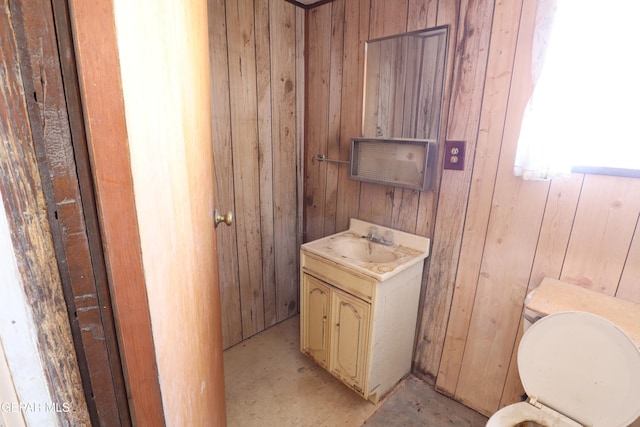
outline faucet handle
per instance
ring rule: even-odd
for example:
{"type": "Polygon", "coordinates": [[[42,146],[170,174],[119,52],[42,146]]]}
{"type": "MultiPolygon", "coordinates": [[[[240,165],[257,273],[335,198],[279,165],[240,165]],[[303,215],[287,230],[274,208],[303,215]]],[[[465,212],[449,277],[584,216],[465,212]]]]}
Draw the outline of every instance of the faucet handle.
{"type": "Polygon", "coordinates": [[[379,234],[378,229],[376,226],[371,226],[369,229],[369,231],[367,237],[370,238],[378,238],[379,234]]]}
{"type": "Polygon", "coordinates": [[[386,230],[382,239],[385,244],[392,245],[394,242],[394,235],[392,231],[390,230],[386,230]]]}

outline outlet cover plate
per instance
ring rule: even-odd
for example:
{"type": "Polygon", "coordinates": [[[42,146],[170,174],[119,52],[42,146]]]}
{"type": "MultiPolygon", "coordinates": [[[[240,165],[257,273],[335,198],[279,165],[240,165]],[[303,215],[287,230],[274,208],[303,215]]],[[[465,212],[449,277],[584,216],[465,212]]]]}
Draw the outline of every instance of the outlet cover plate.
{"type": "Polygon", "coordinates": [[[465,141],[452,141],[448,140],[445,141],[444,164],[444,169],[453,170],[464,170],[465,157],[466,145],[465,141]]]}

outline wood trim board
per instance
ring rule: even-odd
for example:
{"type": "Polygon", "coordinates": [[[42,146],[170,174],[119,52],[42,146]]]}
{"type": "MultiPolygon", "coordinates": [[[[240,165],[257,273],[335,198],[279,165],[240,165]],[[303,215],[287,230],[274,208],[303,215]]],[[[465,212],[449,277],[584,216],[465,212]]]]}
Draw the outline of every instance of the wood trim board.
{"type": "Polygon", "coordinates": [[[116,317],[120,333],[119,337],[134,424],[164,426],[163,409],[147,299],[133,189],[119,60],[112,0],[103,0],[88,2],[70,0],[69,2],[85,121],[103,235],[103,241],[116,317]]]}

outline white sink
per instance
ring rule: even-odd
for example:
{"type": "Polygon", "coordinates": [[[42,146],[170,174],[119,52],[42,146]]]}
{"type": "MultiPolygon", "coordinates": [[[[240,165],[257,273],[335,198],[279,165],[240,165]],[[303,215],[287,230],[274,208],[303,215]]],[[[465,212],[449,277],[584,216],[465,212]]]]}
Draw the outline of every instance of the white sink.
{"type": "Polygon", "coordinates": [[[381,226],[356,219],[351,219],[349,230],[307,243],[301,246],[306,251],[346,266],[382,281],[425,259],[429,253],[429,239],[424,237],[381,226]],[[371,227],[375,227],[381,235],[393,235],[393,245],[387,245],[371,241],[367,237],[371,227]]]}

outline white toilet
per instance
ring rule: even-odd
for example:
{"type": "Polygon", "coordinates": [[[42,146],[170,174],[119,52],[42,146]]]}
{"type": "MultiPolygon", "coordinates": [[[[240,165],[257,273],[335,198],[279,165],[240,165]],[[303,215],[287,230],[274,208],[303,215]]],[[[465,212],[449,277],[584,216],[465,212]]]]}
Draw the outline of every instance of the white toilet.
{"type": "MultiPolygon", "coordinates": [[[[525,402],[510,405],[496,412],[488,421],[487,427],[626,427],[640,416],[640,349],[634,340],[616,324],[611,321],[593,313],[581,311],[562,311],[540,314],[541,318],[525,330],[518,351],[518,367],[522,383],[529,399],[525,402]]],[[[599,303],[590,300],[596,311],[613,308],[613,316],[632,322],[635,335],[640,325],[636,321],[640,315],[640,305],[624,302],[621,309],[618,301],[612,301],[604,296],[605,300],[599,303]]],[[[556,292],[560,292],[560,300],[566,297],[567,303],[581,308],[585,304],[582,295],[586,289],[557,282],[539,292],[547,299],[556,292]],[[552,285],[560,285],[556,290],[552,285]]],[[[601,298],[595,292],[587,291],[586,298],[601,298]]],[[[525,319],[530,317],[532,311],[528,308],[524,312],[525,319]]],[[[562,302],[558,306],[565,309],[562,302]]]]}

